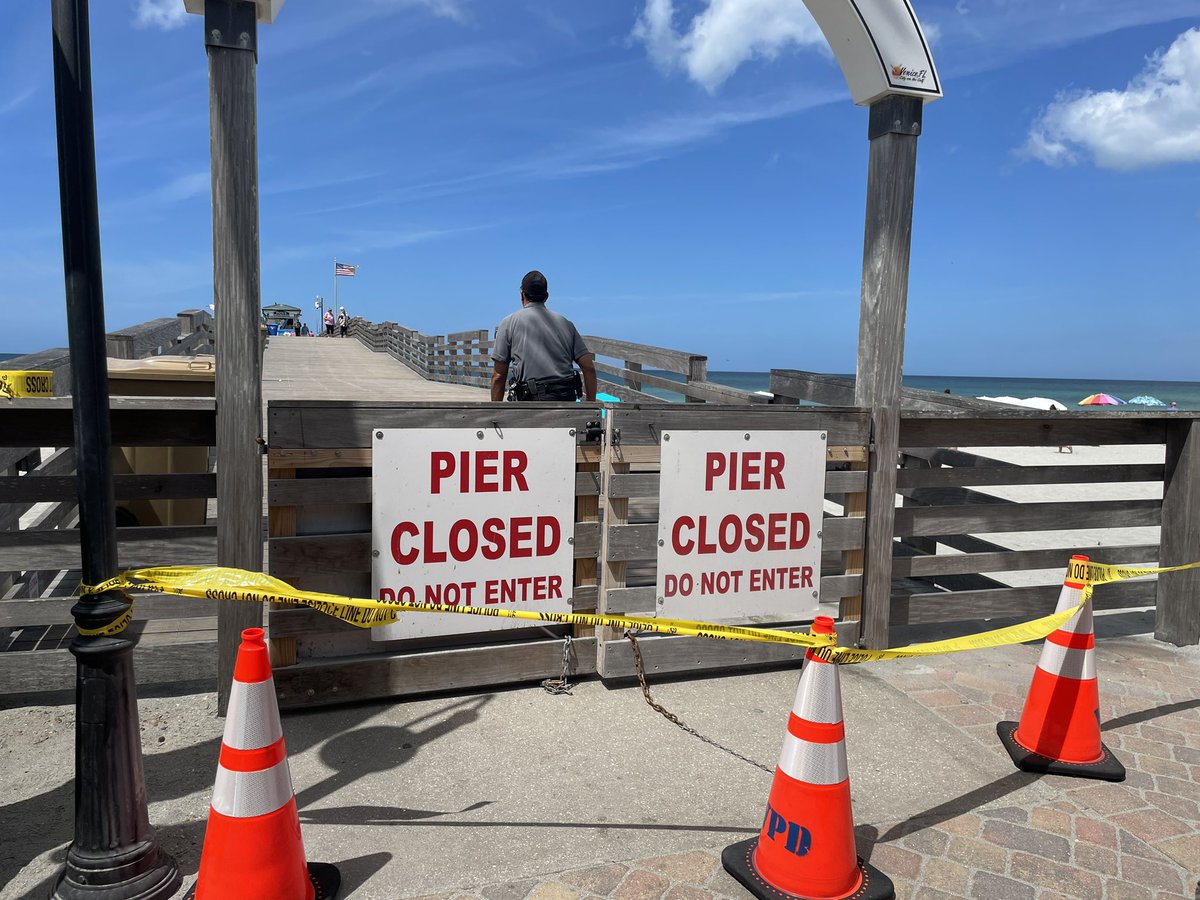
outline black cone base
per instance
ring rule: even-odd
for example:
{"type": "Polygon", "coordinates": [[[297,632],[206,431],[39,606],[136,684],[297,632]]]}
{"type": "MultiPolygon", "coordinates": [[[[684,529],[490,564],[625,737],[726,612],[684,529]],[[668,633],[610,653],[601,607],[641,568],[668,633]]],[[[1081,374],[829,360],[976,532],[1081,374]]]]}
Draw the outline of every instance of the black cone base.
{"type": "Polygon", "coordinates": [[[1080,764],[1056,760],[1036,753],[1018,743],[1015,737],[1019,722],[998,722],[997,734],[1018,769],[1029,772],[1087,778],[1117,782],[1125,781],[1126,769],[1105,745],[1101,744],[1103,755],[1101,761],[1090,764],[1080,764]]]}
{"type": "Polygon", "coordinates": [[[308,863],[307,866],[310,879],[314,887],[315,895],[314,900],[333,900],[336,896],[340,887],[341,880],[339,870],[333,864],[319,863],[308,863]]]}
{"type": "MultiPolygon", "coordinates": [[[[333,864],[319,863],[307,863],[309,878],[314,888],[314,900],[334,900],[340,887],[341,878],[339,870],[333,864]]],[[[194,900],[197,886],[193,885],[185,896],[184,900],[194,900]]]]}
{"type": "MultiPolygon", "coordinates": [[[[767,883],[753,867],[752,856],[759,839],[755,837],[729,846],[722,852],[722,862],[725,870],[747,889],[753,895],[761,900],[779,900],[783,898],[790,900],[810,900],[804,896],[781,890],[767,883]]],[[[857,891],[837,900],[892,900],[895,896],[893,884],[887,876],[859,858],[858,865],[863,874],[863,883],[857,891]]]]}

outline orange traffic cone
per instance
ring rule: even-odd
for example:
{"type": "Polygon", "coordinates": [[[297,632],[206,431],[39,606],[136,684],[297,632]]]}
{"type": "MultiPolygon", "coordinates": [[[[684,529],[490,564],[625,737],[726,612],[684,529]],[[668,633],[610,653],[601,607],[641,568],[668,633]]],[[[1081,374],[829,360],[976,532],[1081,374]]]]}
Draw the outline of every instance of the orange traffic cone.
{"type": "MultiPolygon", "coordinates": [[[[1026,771],[1119,781],[1125,780],[1125,768],[1101,741],[1098,688],[1094,662],[1093,606],[1089,602],[1063,626],[1046,638],[1019,723],[1001,721],[997,727],[999,737],[1018,768],[1026,771]]],[[[1089,557],[1075,555],[1064,582],[1056,611],[1071,609],[1081,601],[1085,587],[1082,574],[1089,557]]]]}
{"type": "MultiPolygon", "coordinates": [[[[765,818],[759,837],[728,846],[722,854],[723,867],[757,898],[795,897],[804,900],[886,900],[895,896],[891,880],[857,856],[854,836],[838,667],[823,660],[808,650],[769,798],[765,818]]],[[[818,616],[811,629],[813,634],[833,634],[833,619],[818,616]]]]}
{"type": "Polygon", "coordinates": [[[236,663],[223,739],[197,882],[184,900],[332,900],[340,886],[340,875],[335,866],[321,863],[306,864],[297,809],[287,759],[264,632],[261,628],[244,629],[236,663]]]}

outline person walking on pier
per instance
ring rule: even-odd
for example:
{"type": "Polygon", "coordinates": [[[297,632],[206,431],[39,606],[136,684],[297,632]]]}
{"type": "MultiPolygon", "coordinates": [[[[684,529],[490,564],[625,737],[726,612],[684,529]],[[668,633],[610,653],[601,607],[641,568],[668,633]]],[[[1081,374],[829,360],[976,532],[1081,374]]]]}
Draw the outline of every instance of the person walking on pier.
{"type": "Polygon", "coordinates": [[[348,324],[349,318],[344,307],[340,307],[340,311],[337,320],[340,336],[344,338],[347,334],[348,324]]]}
{"type": "Polygon", "coordinates": [[[491,383],[491,400],[502,401],[507,391],[509,399],[541,401],[572,401],[580,397],[590,402],[596,398],[596,373],[593,354],[588,350],[574,324],[563,316],[546,308],[548,285],[544,275],[535,269],[524,276],[520,289],[521,308],[505,318],[498,327],[491,355],[494,367],[491,383]]]}
{"type": "Polygon", "coordinates": [[[325,328],[325,336],[333,336],[334,318],[332,308],[330,308],[325,310],[323,321],[325,328]]]}

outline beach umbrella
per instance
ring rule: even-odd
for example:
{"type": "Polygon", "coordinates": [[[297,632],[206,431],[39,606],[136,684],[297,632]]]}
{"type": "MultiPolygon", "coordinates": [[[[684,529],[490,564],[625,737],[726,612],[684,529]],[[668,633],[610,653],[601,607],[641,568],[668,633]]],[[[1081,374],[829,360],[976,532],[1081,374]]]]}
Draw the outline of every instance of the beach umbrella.
{"type": "Polygon", "coordinates": [[[1149,406],[1167,406],[1164,402],[1155,397],[1147,395],[1140,395],[1130,399],[1127,403],[1149,406]]]}
{"type": "Polygon", "coordinates": [[[1088,396],[1079,401],[1077,405],[1123,405],[1125,401],[1111,395],[1104,393],[1097,393],[1088,396]]]}

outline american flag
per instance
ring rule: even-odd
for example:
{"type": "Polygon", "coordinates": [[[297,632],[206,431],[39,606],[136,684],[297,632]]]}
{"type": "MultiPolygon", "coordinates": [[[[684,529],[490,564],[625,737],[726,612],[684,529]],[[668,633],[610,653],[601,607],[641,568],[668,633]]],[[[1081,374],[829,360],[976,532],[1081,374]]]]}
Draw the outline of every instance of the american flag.
{"type": "Polygon", "coordinates": [[[356,273],[356,266],[335,262],[335,276],[346,276],[353,277],[356,273]]]}

